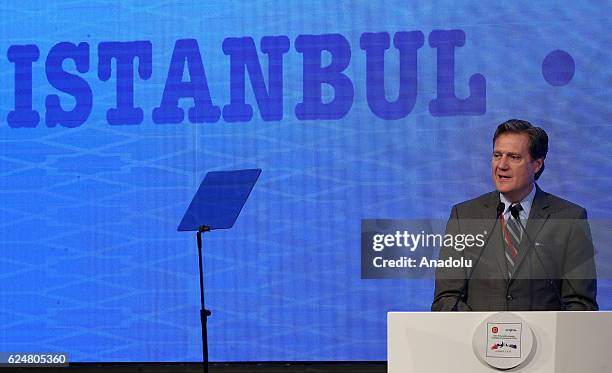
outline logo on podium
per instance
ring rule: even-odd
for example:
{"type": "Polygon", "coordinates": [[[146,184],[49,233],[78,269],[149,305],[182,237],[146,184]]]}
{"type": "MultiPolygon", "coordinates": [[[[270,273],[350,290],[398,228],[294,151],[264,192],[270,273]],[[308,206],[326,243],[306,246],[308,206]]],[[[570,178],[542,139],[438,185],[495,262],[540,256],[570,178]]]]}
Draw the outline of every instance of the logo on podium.
{"type": "Polygon", "coordinates": [[[517,315],[510,313],[500,313],[491,316],[486,319],[476,328],[473,338],[473,347],[476,357],[482,362],[488,366],[502,370],[514,368],[522,364],[526,364],[533,351],[534,341],[534,335],[531,328],[526,321],[517,315]]]}

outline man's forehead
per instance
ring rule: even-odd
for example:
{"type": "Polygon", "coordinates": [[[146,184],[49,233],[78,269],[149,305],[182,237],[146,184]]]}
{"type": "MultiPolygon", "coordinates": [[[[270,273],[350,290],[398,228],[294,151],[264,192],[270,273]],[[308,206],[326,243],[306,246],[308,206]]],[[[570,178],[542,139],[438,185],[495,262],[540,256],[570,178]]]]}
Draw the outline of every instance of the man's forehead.
{"type": "Polygon", "coordinates": [[[529,138],[526,134],[520,133],[521,134],[511,133],[506,133],[498,136],[495,141],[494,146],[494,150],[504,150],[517,152],[528,151],[529,142],[529,138]]]}

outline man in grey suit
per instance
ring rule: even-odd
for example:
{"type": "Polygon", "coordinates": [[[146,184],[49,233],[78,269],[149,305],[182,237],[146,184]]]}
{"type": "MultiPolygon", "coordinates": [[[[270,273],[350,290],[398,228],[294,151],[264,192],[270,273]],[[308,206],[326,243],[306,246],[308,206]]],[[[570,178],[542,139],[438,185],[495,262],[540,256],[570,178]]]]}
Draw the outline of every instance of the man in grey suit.
{"type": "Polygon", "coordinates": [[[472,268],[437,268],[432,311],[496,311],[597,310],[596,293],[597,288],[593,246],[585,208],[543,191],[535,183],[542,173],[548,148],[548,137],[545,131],[522,120],[512,119],[499,125],[493,138],[492,177],[497,190],[456,205],[452,209],[446,230],[447,234],[473,234],[486,232],[486,245],[460,250],[450,246],[441,248],[440,259],[472,259],[472,268]]]}

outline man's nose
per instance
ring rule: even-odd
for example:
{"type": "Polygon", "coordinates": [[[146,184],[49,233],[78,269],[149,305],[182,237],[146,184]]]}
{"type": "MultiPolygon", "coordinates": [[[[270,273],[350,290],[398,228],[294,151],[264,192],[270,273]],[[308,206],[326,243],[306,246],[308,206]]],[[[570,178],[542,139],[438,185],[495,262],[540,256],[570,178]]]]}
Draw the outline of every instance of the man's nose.
{"type": "Polygon", "coordinates": [[[507,169],[509,166],[508,160],[507,156],[503,155],[500,160],[498,166],[498,168],[503,169],[507,169]]]}

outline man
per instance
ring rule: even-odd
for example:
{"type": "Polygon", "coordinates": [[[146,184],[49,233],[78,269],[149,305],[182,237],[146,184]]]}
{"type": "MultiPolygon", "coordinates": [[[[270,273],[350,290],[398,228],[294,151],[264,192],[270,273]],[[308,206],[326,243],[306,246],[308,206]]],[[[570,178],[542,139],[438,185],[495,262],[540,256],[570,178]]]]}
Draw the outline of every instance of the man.
{"type": "Polygon", "coordinates": [[[453,206],[447,226],[447,234],[474,234],[486,232],[486,244],[460,251],[452,247],[442,247],[440,259],[472,258],[473,268],[438,268],[432,311],[498,311],[597,310],[594,252],[585,209],[541,190],[535,182],[543,172],[548,146],[548,136],[542,128],[532,126],[528,121],[512,119],[499,125],[493,138],[492,177],[497,190],[453,206]]]}

